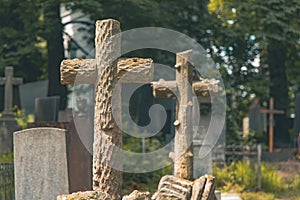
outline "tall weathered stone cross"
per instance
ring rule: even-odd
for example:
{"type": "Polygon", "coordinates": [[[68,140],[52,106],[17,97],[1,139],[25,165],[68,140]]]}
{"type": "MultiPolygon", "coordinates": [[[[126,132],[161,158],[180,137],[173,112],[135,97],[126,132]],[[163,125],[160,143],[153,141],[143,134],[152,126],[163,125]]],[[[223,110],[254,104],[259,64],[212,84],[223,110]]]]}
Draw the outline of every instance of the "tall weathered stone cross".
{"type": "Polygon", "coordinates": [[[2,113],[2,118],[9,119],[14,119],[13,106],[13,85],[17,85],[22,84],[23,80],[22,78],[18,78],[14,77],[13,72],[13,67],[6,67],[5,72],[5,77],[1,77],[0,80],[0,85],[5,85],[4,104],[4,109],[2,113]]]}
{"type": "Polygon", "coordinates": [[[153,92],[154,97],[159,98],[170,98],[177,97],[176,110],[176,119],[174,123],[175,127],[174,152],[169,156],[173,159],[174,175],[175,177],[192,180],[193,176],[193,150],[192,141],[193,137],[192,116],[193,109],[200,108],[196,105],[193,105],[193,96],[202,97],[209,97],[210,93],[217,92],[218,88],[216,80],[199,80],[194,82],[195,72],[193,66],[187,61],[191,60],[192,50],[181,52],[176,54],[176,81],[164,81],[152,82],[153,92]]]}
{"type": "Polygon", "coordinates": [[[274,129],[273,124],[274,114],[284,114],[284,111],[282,110],[278,110],[274,109],[274,99],[271,97],[269,101],[269,109],[262,109],[261,108],[260,113],[264,113],[269,114],[269,152],[273,152],[274,135],[274,129]]]}
{"type": "Polygon", "coordinates": [[[111,160],[115,160],[121,157],[114,152],[114,147],[121,148],[122,142],[122,134],[120,128],[116,123],[116,118],[120,118],[121,108],[120,104],[116,105],[112,105],[112,95],[116,92],[121,102],[121,90],[115,91],[117,83],[122,76],[121,82],[139,83],[150,82],[153,78],[153,68],[151,59],[135,58],[119,58],[121,53],[120,23],[115,20],[109,19],[96,22],[95,44],[96,48],[96,59],[82,59],[64,60],[61,64],[61,80],[62,84],[95,84],[94,136],[93,159],[93,190],[100,191],[109,195],[111,199],[120,199],[122,186],[122,172],[113,168],[110,164],[111,160]],[[119,113],[119,116],[112,116],[113,109],[119,113]]]}

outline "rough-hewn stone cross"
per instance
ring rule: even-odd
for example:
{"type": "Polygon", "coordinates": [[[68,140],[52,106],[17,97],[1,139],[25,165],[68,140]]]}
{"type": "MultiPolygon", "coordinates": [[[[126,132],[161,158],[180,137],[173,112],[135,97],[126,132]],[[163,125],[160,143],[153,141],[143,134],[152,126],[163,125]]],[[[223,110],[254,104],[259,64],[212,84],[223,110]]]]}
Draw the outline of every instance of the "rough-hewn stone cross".
{"type": "MultiPolygon", "coordinates": [[[[115,20],[110,19],[106,20],[97,21],[96,26],[95,44],[96,48],[96,59],[82,59],[64,60],[61,64],[61,80],[62,84],[95,84],[95,98],[94,131],[93,164],[93,189],[109,195],[111,199],[121,199],[122,177],[122,172],[113,168],[109,162],[119,156],[114,154],[114,147],[121,148],[122,142],[122,133],[116,123],[116,118],[121,116],[112,116],[112,110],[118,110],[118,113],[121,113],[120,105],[112,105],[112,99],[113,91],[118,81],[122,78],[122,82],[140,83],[152,81],[153,73],[152,60],[140,58],[119,58],[121,53],[120,23],[115,20]],[[126,73],[125,78],[121,76],[126,73]]],[[[121,91],[117,91],[117,95],[120,95],[121,91]]],[[[117,97],[121,100],[121,96],[117,97]]]]}
{"type": "Polygon", "coordinates": [[[282,110],[278,110],[274,109],[274,99],[271,97],[269,101],[269,109],[262,109],[261,108],[260,113],[269,114],[269,152],[273,152],[274,135],[274,129],[273,124],[274,114],[284,114],[284,111],[282,110]]]}
{"type": "Polygon", "coordinates": [[[14,77],[13,72],[13,67],[6,67],[5,72],[5,77],[1,77],[0,80],[0,85],[5,85],[4,104],[4,109],[2,113],[2,118],[14,118],[13,107],[13,85],[17,85],[22,84],[23,80],[22,78],[18,78],[14,77]]]}
{"type": "Polygon", "coordinates": [[[152,82],[153,92],[154,97],[159,98],[170,98],[177,97],[176,112],[175,122],[174,123],[175,127],[174,150],[170,156],[173,160],[174,174],[175,177],[192,180],[193,176],[193,153],[192,138],[193,140],[192,113],[193,109],[200,108],[196,105],[193,105],[193,96],[202,97],[209,97],[210,93],[217,92],[218,88],[216,80],[199,80],[194,82],[195,72],[196,72],[193,67],[188,61],[191,60],[192,50],[181,52],[176,54],[176,81],[164,81],[152,82]]]}

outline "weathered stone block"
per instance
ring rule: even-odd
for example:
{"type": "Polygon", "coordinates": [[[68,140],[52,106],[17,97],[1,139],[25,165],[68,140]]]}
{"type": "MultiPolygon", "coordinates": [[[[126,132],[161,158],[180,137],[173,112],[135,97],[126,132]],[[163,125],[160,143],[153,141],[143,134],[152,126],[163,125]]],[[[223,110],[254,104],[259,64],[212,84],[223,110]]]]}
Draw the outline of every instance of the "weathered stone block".
{"type": "Polygon", "coordinates": [[[69,193],[69,188],[68,177],[66,135],[66,131],[62,129],[52,128],[34,128],[32,129],[28,129],[14,133],[14,161],[15,183],[15,188],[16,200],[30,200],[55,199],[60,194],[69,193]]]}
{"type": "Polygon", "coordinates": [[[151,196],[150,192],[146,191],[142,191],[134,190],[130,195],[124,196],[123,196],[122,200],[151,200],[151,196]]]}
{"type": "Polygon", "coordinates": [[[57,198],[57,200],[113,200],[115,199],[111,198],[109,194],[98,191],[86,191],[84,192],[79,192],[67,195],[59,195],[57,198]]]}
{"type": "Polygon", "coordinates": [[[187,180],[178,178],[174,176],[168,175],[167,175],[161,178],[158,188],[158,190],[152,197],[152,199],[159,200],[189,200],[191,196],[192,190],[192,182],[187,180]]]}

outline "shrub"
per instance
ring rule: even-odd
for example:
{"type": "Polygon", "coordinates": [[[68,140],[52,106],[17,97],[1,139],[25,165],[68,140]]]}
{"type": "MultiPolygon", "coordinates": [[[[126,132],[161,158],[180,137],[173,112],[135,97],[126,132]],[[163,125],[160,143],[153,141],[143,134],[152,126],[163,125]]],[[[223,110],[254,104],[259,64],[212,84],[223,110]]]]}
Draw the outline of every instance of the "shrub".
{"type": "MultiPolygon", "coordinates": [[[[225,168],[220,168],[214,165],[213,169],[213,173],[216,178],[217,187],[221,188],[225,192],[231,192],[235,189],[235,192],[254,191],[257,189],[257,175],[254,164],[246,161],[239,161],[237,162],[233,162],[228,166],[223,167],[225,168]]],[[[278,176],[275,168],[267,164],[263,163],[261,168],[262,190],[266,192],[270,192],[275,193],[282,192],[284,188],[284,185],[281,177],[278,176]]]]}
{"type": "Polygon", "coordinates": [[[278,176],[276,168],[270,165],[263,163],[261,168],[262,182],[262,188],[265,192],[278,193],[283,191],[284,189],[284,184],[282,178],[278,176]]]}

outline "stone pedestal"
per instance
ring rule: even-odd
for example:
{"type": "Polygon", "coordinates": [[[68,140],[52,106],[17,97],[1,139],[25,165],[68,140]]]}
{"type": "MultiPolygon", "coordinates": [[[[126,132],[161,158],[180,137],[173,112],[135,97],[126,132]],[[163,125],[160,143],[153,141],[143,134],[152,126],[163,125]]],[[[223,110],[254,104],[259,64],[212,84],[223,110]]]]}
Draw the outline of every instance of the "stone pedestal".
{"type": "Polygon", "coordinates": [[[21,130],[21,128],[18,124],[14,118],[2,117],[4,118],[0,118],[0,153],[1,153],[5,154],[13,151],[13,132],[20,130],[21,130]]]}

